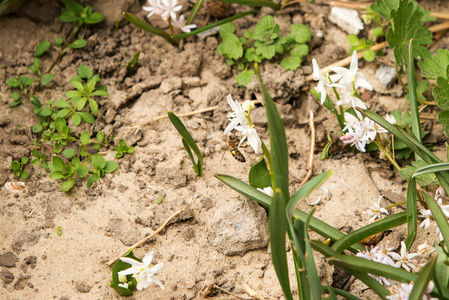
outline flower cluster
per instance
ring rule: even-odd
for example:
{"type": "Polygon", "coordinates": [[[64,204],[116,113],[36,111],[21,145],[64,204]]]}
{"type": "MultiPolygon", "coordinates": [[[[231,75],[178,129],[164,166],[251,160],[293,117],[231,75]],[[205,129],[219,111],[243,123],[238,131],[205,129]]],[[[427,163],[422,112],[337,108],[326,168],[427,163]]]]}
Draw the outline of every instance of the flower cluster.
{"type": "MultiPolygon", "coordinates": [[[[445,216],[449,219],[449,205],[444,205],[443,200],[445,196],[446,198],[446,193],[442,187],[439,187],[435,193],[435,200],[439,205],[445,216]]],[[[421,208],[419,217],[424,218],[423,222],[421,223],[420,228],[423,228],[427,230],[430,226],[432,222],[433,218],[433,216],[430,209],[421,208]]],[[[438,226],[436,226],[436,230],[440,240],[441,242],[443,239],[443,237],[438,226]]]]}
{"type": "Polygon", "coordinates": [[[253,125],[250,120],[249,115],[249,111],[254,108],[254,104],[251,100],[247,100],[241,105],[238,101],[234,101],[230,95],[228,95],[227,100],[230,106],[233,111],[228,116],[230,123],[224,131],[225,135],[229,133],[233,130],[241,131],[243,137],[240,142],[239,147],[246,138],[249,144],[254,150],[256,154],[262,154],[262,143],[253,125]]]}
{"type": "Polygon", "coordinates": [[[131,267],[125,270],[121,271],[117,273],[119,277],[121,284],[118,285],[125,288],[128,288],[128,284],[126,281],[126,275],[131,275],[136,279],[137,283],[137,290],[141,290],[146,288],[150,286],[154,283],[164,289],[164,287],[159,279],[155,275],[163,266],[162,262],[154,266],[150,265],[153,258],[153,252],[149,252],[143,259],[142,262],[126,257],[121,257],[120,260],[131,265],[131,267]]]}
{"type": "MultiPolygon", "coordinates": [[[[400,253],[392,252],[393,248],[384,247],[380,246],[373,246],[365,251],[357,253],[356,256],[398,268],[403,268],[409,272],[412,271],[416,273],[420,270],[417,268],[418,261],[415,259],[424,255],[423,253],[429,254],[432,250],[428,249],[430,247],[425,244],[425,251],[420,251],[417,253],[411,253],[407,252],[406,246],[404,242],[401,242],[401,246],[400,253]]],[[[390,286],[392,284],[387,279],[383,277],[369,274],[378,281],[386,286],[390,286]]]]}
{"type": "Polygon", "coordinates": [[[359,151],[363,152],[367,151],[365,149],[366,144],[370,143],[374,141],[378,133],[387,133],[388,131],[378,125],[373,121],[371,119],[367,118],[360,120],[354,116],[348,113],[345,113],[346,127],[342,130],[347,132],[340,139],[343,143],[347,144],[351,144],[351,146],[355,146],[359,151]]]}
{"type": "Polygon", "coordinates": [[[377,202],[377,203],[374,204],[374,206],[370,207],[369,210],[368,210],[363,213],[367,214],[372,217],[369,221],[369,223],[373,223],[375,220],[379,218],[380,219],[382,214],[386,214],[387,215],[389,214],[387,210],[388,209],[383,208],[380,203],[382,198],[385,196],[382,196],[384,195],[380,196],[377,202]]]}
{"type": "Polygon", "coordinates": [[[177,5],[179,0],[148,0],[150,6],[142,8],[149,13],[147,17],[151,17],[154,14],[159,15],[165,22],[169,22],[182,31],[188,34],[192,29],[196,29],[197,25],[193,24],[188,25],[183,14],[178,19],[176,13],[182,9],[182,5],[177,5]]]}
{"type": "MultiPolygon", "coordinates": [[[[399,283],[395,285],[392,285],[389,289],[391,293],[390,295],[386,297],[387,299],[392,300],[402,300],[409,299],[409,298],[414,286],[414,285],[413,281],[409,283],[399,283]]],[[[431,280],[427,286],[426,294],[428,294],[433,290],[434,284],[431,280]]],[[[428,299],[426,295],[423,295],[421,299],[426,300],[428,299]]],[[[435,298],[430,298],[433,299],[437,299],[435,298]]]]}

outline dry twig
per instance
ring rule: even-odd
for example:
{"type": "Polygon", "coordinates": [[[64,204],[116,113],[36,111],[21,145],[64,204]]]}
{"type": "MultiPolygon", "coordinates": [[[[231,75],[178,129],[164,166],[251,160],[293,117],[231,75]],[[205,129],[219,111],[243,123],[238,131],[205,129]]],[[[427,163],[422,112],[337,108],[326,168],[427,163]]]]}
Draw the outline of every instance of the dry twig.
{"type": "MultiPolygon", "coordinates": [[[[140,241],[121,253],[121,254],[108,262],[107,261],[107,265],[111,266],[113,264],[121,257],[129,251],[135,249],[145,243],[150,239],[156,235],[165,227],[166,227],[169,222],[170,221],[175,217],[186,210],[189,207],[190,203],[183,208],[179,210],[173,214],[168,218],[166,220],[158,229],[151,234],[140,241]]],[[[191,201],[196,198],[196,196],[191,200],[191,201]]]]}
{"type": "Polygon", "coordinates": [[[315,146],[315,132],[314,117],[313,112],[314,111],[310,110],[310,120],[309,124],[311,132],[310,152],[309,155],[307,165],[307,172],[305,177],[301,183],[300,182],[300,186],[304,185],[310,178],[312,176],[313,168],[313,158],[315,146]]]}

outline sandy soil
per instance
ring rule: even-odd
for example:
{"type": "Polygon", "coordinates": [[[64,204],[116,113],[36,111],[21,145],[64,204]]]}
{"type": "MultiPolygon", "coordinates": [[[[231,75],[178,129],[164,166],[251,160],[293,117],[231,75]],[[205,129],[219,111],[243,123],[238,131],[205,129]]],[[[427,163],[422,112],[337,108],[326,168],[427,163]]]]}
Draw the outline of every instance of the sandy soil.
{"type": "MultiPolygon", "coordinates": [[[[89,41],[86,49],[68,52],[56,68],[54,82],[38,93],[41,100],[65,98],[68,80],[75,75],[80,64],[87,65],[100,75],[110,95],[102,104],[95,125],[79,127],[76,132],[101,130],[136,147],[135,153],[118,160],[120,168],[87,190],[85,181],[78,181],[69,193],[61,192],[60,183],[50,179],[47,172],[40,167],[26,166],[31,173],[23,193],[13,194],[0,187],[0,299],[119,299],[117,293],[110,287],[111,269],[106,263],[133,244],[155,231],[169,216],[189,203],[189,209],[176,218],[159,234],[134,252],[140,258],[150,251],[155,251],[155,262],[165,264],[157,275],[165,286],[164,290],[157,287],[134,293],[133,299],[198,299],[204,287],[213,284],[238,295],[249,297],[244,283],[268,299],[281,299],[282,295],[268,251],[267,215],[264,209],[221,184],[213,175],[222,172],[246,181],[249,168],[259,158],[248,148],[242,150],[248,162],[240,164],[228,153],[220,160],[228,144],[222,132],[227,123],[227,95],[243,100],[260,96],[259,84],[254,80],[246,90],[235,83],[235,73],[215,50],[220,40],[217,34],[204,39],[188,38],[178,50],[158,37],[153,36],[122,21],[116,32],[114,26],[122,11],[130,11],[144,19],[141,3],[130,0],[113,0],[94,3],[94,10],[106,15],[105,23],[86,27],[79,33],[89,41]],[[148,124],[152,120],[170,110],[178,114],[214,106],[220,106],[214,111],[183,119],[204,154],[204,177],[197,178],[176,131],[167,118],[148,124]],[[137,50],[141,51],[137,75],[125,78],[127,64],[137,50]],[[62,235],[57,234],[57,226],[62,226],[62,235]],[[164,196],[162,203],[156,203],[160,195],[164,196]]],[[[333,116],[317,104],[308,91],[305,75],[311,74],[311,60],[314,56],[322,67],[346,56],[350,47],[345,34],[326,19],[329,9],[326,5],[301,4],[283,13],[274,13],[269,9],[237,21],[239,30],[250,28],[265,14],[273,14],[283,31],[293,22],[303,22],[311,27],[314,34],[319,30],[324,30],[324,38],[314,37],[303,68],[293,73],[273,64],[262,65],[262,75],[285,121],[290,155],[291,191],[295,191],[305,175],[310,141],[308,110],[314,111],[318,148],[314,158],[314,175],[333,169],[335,174],[324,184],[333,196],[317,207],[316,216],[346,233],[367,224],[370,217],[362,213],[375,203],[380,195],[385,195],[384,206],[404,201],[406,184],[392,166],[368,154],[353,154],[339,146],[331,160],[320,161],[319,157],[328,131],[340,132],[333,116]]],[[[25,75],[32,62],[35,47],[44,39],[53,41],[57,35],[68,36],[72,25],[59,22],[56,17],[63,11],[62,2],[40,0],[28,3],[17,13],[0,18],[0,185],[15,180],[10,168],[12,160],[30,155],[25,127],[27,116],[27,104],[10,109],[11,91],[5,84],[6,79],[19,73],[25,75]]],[[[388,91],[379,84],[374,75],[382,60],[367,64],[361,61],[360,66],[376,89],[367,101],[368,107],[381,114],[396,109],[408,109],[407,100],[397,97],[402,92],[398,84],[388,91]]],[[[342,276],[316,254],[320,276],[336,283],[342,276]]],[[[263,107],[258,106],[253,117],[263,140],[269,141],[263,107]]],[[[405,228],[401,227],[385,233],[383,241],[397,247],[406,235],[405,228]]],[[[432,131],[431,138],[438,142],[443,140],[442,128],[431,119],[425,121],[426,133],[432,131]]],[[[347,288],[360,296],[373,296],[357,281],[347,288]]],[[[232,299],[230,295],[213,288],[207,296],[217,299],[232,299]]],[[[434,234],[420,231],[417,237],[433,241],[434,234]]],[[[52,57],[47,54],[41,59],[45,68],[51,64],[52,57]]],[[[106,150],[106,159],[115,159],[112,147],[106,150]]],[[[437,47],[447,47],[449,40],[443,36],[437,47]]],[[[184,11],[189,11],[189,3],[182,1],[184,11]]],[[[301,209],[308,211],[312,208],[303,202],[301,209]]],[[[207,12],[201,11],[199,19],[204,20],[207,12]]],[[[392,213],[401,211],[405,208],[399,205],[392,213]]],[[[428,114],[436,116],[436,111],[426,110],[428,114]]]]}

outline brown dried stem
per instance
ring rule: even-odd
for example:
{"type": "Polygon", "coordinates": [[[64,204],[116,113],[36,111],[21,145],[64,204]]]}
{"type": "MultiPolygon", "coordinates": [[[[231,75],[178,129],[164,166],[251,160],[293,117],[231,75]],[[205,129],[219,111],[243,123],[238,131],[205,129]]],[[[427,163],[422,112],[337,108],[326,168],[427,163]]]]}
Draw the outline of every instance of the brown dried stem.
{"type": "Polygon", "coordinates": [[[310,110],[310,121],[309,123],[311,134],[310,151],[307,164],[307,172],[305,177],[301,183],[300,182],[300,186],[304,185],[310,178],[312,176],[313,168],[313,158],[315,147],[315,130],[314,119],[314,115],[312,110],[310,110]]]}

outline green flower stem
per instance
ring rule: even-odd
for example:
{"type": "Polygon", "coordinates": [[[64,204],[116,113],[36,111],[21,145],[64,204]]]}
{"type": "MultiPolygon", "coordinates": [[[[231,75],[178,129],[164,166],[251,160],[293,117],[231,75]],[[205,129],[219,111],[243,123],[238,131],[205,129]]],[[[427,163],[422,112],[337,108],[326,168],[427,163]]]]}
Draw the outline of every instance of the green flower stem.
{"type": "Polygon", "coordinates": [[[377,141],[374,141],[374,142],[385,155],[390,162],[395,166],[398,171],[402,170],[401,169],[401,168],[395,160],[395,159],[391,157],[387,150],[377,141]]]}
{"type": "Polygon", "coordinates": [[[174,36],[174,31],[173,26],[171,20],[171,18],[168,19],[170,32],[171,36],[174,36]]]}

